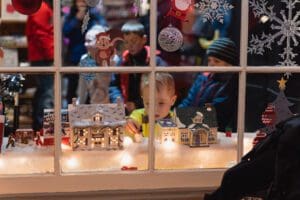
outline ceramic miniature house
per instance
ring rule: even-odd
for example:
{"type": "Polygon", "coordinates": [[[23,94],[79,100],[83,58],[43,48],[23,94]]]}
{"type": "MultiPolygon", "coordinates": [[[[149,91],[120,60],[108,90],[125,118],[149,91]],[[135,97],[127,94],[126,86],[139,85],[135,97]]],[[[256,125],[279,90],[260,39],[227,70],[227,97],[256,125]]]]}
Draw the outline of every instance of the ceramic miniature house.
{"type": "Polygon", "coordinates": [[[188,126],[189,134],[189,146],[191,147],[195,147],[208,146],[208,140],[210,131],[209,127],[205,124],[203,124],[203,114],[200,112],[196,112],[196,114],[192,120],[194,122],[188,126]]]}
{"type": "Polygon", "coordinates": [[[209,128],[208,140],[208,144],[217,143],[217,121],[216,112],[214,107],[208,104],[206,106],[202,107],[192,107],[176,108],[174,111],[174,120],[178,126],[178,127],[180,131],[180,138],[179,142],[183,144],[190,144],[190,138],[188,141],[186,138],[191,136],[191,133],[189,133],[191,128],[188,128],[193,124],[193,120],[196,115],[197,115],[197,111],[203,114],[203,124],[209,128]]]}
{"type": "Polygon", "coordinates": [[[125,112],[124,105],[119,99],[118,103],[104,104],[87,104],[77,105],[74,103],[69,105],[69,115],[70,125],[72,129],[71,140],[71,145],[74,150],[107,150],[114,149],[114,150],[123,148],[123,132],[124,126],[126,122],[125,117],[125,112]]]}
{"type": "Polygon", "coordinates": [[[158,126],[159,140],[160,138],[161,143],[166,142],[178,142],[179,134],[179,130],[177,126],[173,121],[172,119],[162,119],[157,121],[158,126]]]}

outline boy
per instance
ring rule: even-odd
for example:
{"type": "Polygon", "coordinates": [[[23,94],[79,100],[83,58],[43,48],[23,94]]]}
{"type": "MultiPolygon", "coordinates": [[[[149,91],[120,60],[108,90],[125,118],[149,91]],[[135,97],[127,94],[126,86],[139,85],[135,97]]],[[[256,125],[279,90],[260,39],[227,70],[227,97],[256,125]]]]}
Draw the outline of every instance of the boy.
{"type": "MultiPolygon", "coordinates": [[[[206,103],[210,103],[216,107],[218,124],[219,130],[224,131],[226,127],[230,127],[235,130],[236,122],[237,96],[238,86],[237,75],[230,73],[210,73],[208,76],[201,73],[196,78],[193,84],[188,93],[188,96],[180,103],[178,107],[194,106],[199,107],[203,107],[206,103]]],[[[236,46],[233,41],[228,38],[219,38],[212,43],[207,50],[208,62],[208,66],[237,66],[239,63],[238,59],[238,55],[236,46]]]]}
{"type": "MultiPolygon", "coordinates": [[[[122,59],[122,66],[149,66],[150,58],[150,47],[146,45],[147,41],[147,37],[145,34],[144,26],[140,23],[136,21],[129,21],[122,26],[121,30],[123,35],[126,51],[123,52],[122,59]]],[[[129,115],[134,109],[143,107],[143,104],[140,93],[140,87],[139,89],[141,78],[141,74],[132,73],[134,74],[120,74],[116,75],[116,79],[114,85],[119,87],[123,97],[126,104],[126,110],[129,115]]],[[[156,64],[160,66],[165,66],[167,65],[160,57],[156,56],[156,64]]]]}
{"type": "MultiPolygon", "coordinates": [[[[120,91],[117,95],[118,90],[114,90],[114,95],[109,95],[109,90],[111,90],[110,86],[111,78],[111,73],[83,73],[80,75],[79,82],[78,94],[79,98],[79,103],[82,104],[86,103],[89,94],[91,104],[102,103],[116,102],[117,96],[121,96],[120,91]]],[[[100,25],[94,25],[91,29],[87,31],[85,38],[85,45],[87,49],[88,53],[83,55],[80,60],[80,66],[85,67],[96,67],[100,65],[96,61],[97,50],[95,46],[96,42],[96,35],[102,32],[106,32],[107,28],[100,25]]]]}
{"type": "MultiPolygon", "coordinates": [[[[173,76],[168,73],[157,73],[155,77],[156,85],[156,91],[155,102],[156,102],[155,109],[155,120],[167,118],[171,118],[173,114],[170,110],[174,104],[176,100],[177,96],[175,94],[175,86],[173,76]]],[[[134,110],[129,117],[125,129],[130,134],[138,134],[141,132],[144,137],[149,137],[149,125],[148,121],[149,105],[149,83],[148,76],[144,75],[143,74],[141,82],[141,89],[142,97],[144,105],[144,108],[134,110]]]]}

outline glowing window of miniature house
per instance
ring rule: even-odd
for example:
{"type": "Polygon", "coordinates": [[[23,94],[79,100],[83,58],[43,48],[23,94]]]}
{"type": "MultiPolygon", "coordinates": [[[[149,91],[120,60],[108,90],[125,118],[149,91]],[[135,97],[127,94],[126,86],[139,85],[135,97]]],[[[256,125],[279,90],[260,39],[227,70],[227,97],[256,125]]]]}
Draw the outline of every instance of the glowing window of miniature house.
{"type": "Polygon", "coordinates": [[[96,122],[102,122],[103,118],[102,114],[99,112],[97,112],[93,117],[93,121],[96,122]]]}

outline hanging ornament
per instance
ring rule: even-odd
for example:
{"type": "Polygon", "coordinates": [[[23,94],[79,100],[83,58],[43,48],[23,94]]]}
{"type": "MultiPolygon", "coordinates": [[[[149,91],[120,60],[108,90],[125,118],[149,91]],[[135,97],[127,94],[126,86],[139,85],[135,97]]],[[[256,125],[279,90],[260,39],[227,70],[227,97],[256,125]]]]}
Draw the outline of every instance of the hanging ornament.
{"type": "Polygon", "coordinates": [[[0,47],[0,65],[4,57],[4,51],[2,47],[0,47]]]}
{"type": "Polygon", "coordinates": [[[176,51],[181,48],[181,47],[183,44],[183,36],[181,32],[176,28],[171,25],[169,25],[169,26],[161,30],[158,37],[158,42],[161,48],[166,51],[168,52],[172,52],[176,51]]]}
{"type": "Polygon", "coordinates": [[[97,38],[96,45],[97,50],[96,57],[96,62],[102,66],[109,66],[111,57],[114,55],[115,51],[115,45],[116,41],[123,41],[123,39],[119,37],[117,37],[112,40],[111,39],[110,34],[106,32],[103,32],[96,35],[96,40],[97,38]]]}
{"type": "Polygon", "coordinates": [[[83,19],[83,24],[82,22],[81,31],[83,35],[84,33],[87,29],[90,18],[90,15],[89,10],[88,10],[83,19]]]}
{"type": "Polygon", "coordinates": [[[99,4],[100,0],[85,0],[87,5],[90,7],[95,7],[99,4]]]}
{"type": "Polygon", "coordinates": [[[16,11],[17,11],[22,14],[26,15],[30,15],[38,11],[41,6],[42,0],[12,0],[12,4],[16,11]]]}
{"type": "Polygon", "coordinates": [[[192,4],[192,0],[171,0],[171,7],[166,16],[172,16],[182,21],[186,21],[185,19],[190,8],[192,4]]]}

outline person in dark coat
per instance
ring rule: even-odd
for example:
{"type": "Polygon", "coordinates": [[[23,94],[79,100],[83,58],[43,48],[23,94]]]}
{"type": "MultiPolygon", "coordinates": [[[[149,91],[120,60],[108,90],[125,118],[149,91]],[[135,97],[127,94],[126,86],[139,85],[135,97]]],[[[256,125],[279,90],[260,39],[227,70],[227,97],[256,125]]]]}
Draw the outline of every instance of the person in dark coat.
{"type": "MultiPolygon", "coordinates": [[[[193,84],[188,93],[188,95],[177,107],[183,107],[192,106],[201,107],[208,103],[216,107],[218,123],[219,130],[223,131],[228,127],[235,129],[236,125],[237,105],[238,78],[237,74],[231,73],[200,73],[196,78],[193,84]]],[[[209,47],[207,51],[208,62],[208,66],[235,66],[239,64],[238,57],[237,49],[235,43],[228,38],[219,38],[212,43],[209,47]]]]}

